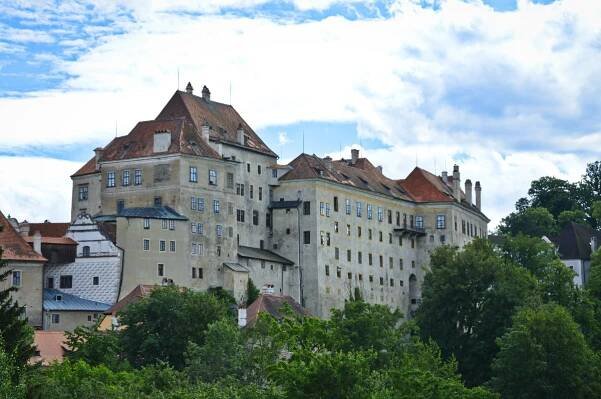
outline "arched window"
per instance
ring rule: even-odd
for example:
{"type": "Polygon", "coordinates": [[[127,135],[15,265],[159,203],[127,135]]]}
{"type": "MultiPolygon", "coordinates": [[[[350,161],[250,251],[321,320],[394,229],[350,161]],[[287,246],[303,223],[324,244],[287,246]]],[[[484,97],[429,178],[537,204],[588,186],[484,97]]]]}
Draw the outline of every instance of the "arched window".
{"type": "Polygon", "coordinates": [[[88,246],[84,246],[82,250],[82,256],[85,257],[89,257],[90,255],[90,247],[88,246]]]}
{"type": "Polygon", "coordinates": [[[417,278],[415,274],[411,274],[409,280],[409,296],[410,302],[409,309],[409,313],[412,317],[415,311],[416,311],[419,304],[419,295],[417,283],[417,278]]]}

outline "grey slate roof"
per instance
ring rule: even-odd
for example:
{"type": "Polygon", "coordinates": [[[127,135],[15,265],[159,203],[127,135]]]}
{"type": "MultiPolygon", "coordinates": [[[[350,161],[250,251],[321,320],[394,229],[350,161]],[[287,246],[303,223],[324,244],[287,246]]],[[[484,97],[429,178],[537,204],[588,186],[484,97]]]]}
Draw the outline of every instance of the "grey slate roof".
{"type": "Polygon", "coordinates": [[[269,206],[269,208],[274,209],[283,209],[298,208],[302,201],[298,200],[294,200],[296,201],[272,201],[269,206]]]}
{"type": "Polygon", "coordinates": [[[224,262],[223,265],[233,271],[238,272],[249,273],[249,271],[245,266],[238,264],[240,263],[228,262],[224,262]]]}
{"type": "Polygon", "coordinates": [[[240,245],[238,248],[238,256],[245,258],[259,259],[283,264],[290,265],[294,264],[294,262],[275,253],[268,250],[240,245]]]}
{"type": "Polygon", "coordinates": [[[80,311],[103,312],[110,308],[111,305],[85,299],[69,294],[63,292],[59,290],[45,288],[43,294],[43,309],[46,311],[80,311]],[[63,296],[61,300],[57,300],[57,295],[63,296]]]}
{"type": "Polygon", "coordinates": [[[591,255],[591,247],[590,243],[593,236],[597,237],[597,242],[601,242],[601,233],[594,231],[591,227],[582,225],[573,222],[569,222],[560,232],[558,236],[550,237],[550,240],[557,246],[559,255],[561,259],[574,259],[589,260],[591,255]]]}

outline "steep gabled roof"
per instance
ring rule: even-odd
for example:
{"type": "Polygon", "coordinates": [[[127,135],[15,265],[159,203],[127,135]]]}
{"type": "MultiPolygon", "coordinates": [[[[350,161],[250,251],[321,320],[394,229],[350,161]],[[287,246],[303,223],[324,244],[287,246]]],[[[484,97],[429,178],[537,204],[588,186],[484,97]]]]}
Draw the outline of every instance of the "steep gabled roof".
{"type": "Polygon", "coordinates": [[[107,310],[106,309],[105,314],[110,315],[115,315],[127,306],[132,303],[138,302],[141,299],[149,295],[157,286],[153,285],[147,285],[139,284],[131,291],[124,297],[107,310]]]}
{"type": "Polygon", "coordinates": [[[70,176],[73,177],[82,176],[90,174],[99,173],[99,170],[96,169],[96,165],[95,156],[94,156],[72,175],[70,176]]]}
{"type": "Polygon", "coordinates": [[[0,246],[3,252],[1,258],[3,260],[19,261],[42,262],[47,262],[46,258],[34,251],[32,248],[14,228],[1,211],[0,212],[0,246]]]}
{"type": "Polygon", "coordinates": [[[438,177],[425,170],[418,167],[415,167],[414,169],[405,179],[401,180],[401,184],[407,192],[409,192],[414,200],[418,202],[449,202],[454,200],[451,188],[438,177]]]}
{"type": "Polygon", "coordinates": [[[558,236],[552,237],[549,239],[558,247],[558,253],[561,259],[574,259],[589,260],[591,256],[591,241],[592,237],[596,237],[598,242],[601,242],[601,233],[594,231],[591,227],[570,222],[561,230],[558,236]]]}
{"type": "Polygon", "coordinates": [[[266,312],[278,320],[281,320],[284,316],[280,309],[286,304],[289,305],[294,313],[300,316],[305,316],[309,315],[308,311],[303,308],[295,299],[290,296],[285,295],[261,294],[247,309],[247,325],[251,326],[255,324],[261,312],[266,312]]]}
{"type": "Polygon", "coordinates": [[[303,153],[289,163],[291,170],[280,179],[283,180],[290,180],[319,178],[354,187],[362,190],[374,192],[383,195],[398,199],[411,200],[407,193],[398,181],[390,179],[383,175],[379,169],[374,166],[365,158],[360,158],[354,166],[347,160],[328,161],[315,155],[309,155],[303,153]]]}
{"type": "Polygon", "coordinates": [[[210,136],[212,140],[238,145],[237,136],[237,131],[239,127],[243,127],[244,133],[248,136],[248,140],[244,145],[246,148],[266,154],[274,157],[278,157],[260,138],[231,105],[221,103],[181,91],[176,91],[169,101],[157,117],[156,120],[185,117],[184,118],[193,123],[198,131],[201,131],[203,125],[207,124],[211,127],[210,136]]]}

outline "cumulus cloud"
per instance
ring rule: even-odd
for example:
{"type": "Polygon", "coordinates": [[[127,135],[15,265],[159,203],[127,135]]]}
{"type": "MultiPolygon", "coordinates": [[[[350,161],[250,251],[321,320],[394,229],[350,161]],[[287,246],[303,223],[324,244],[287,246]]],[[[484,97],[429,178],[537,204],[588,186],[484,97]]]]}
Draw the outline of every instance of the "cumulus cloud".
{"type": "MultiPolygon", "coordinates": [[[[432,169],[434,159],[462,160],[464,169],[488,189],[491,213],[506,214],[515,200],[525,192],[530,180],[544,174],[578,177],[587,161],[599,154],[590,148],[599,142],[601,119],[601,50],[601,3],[584,0],[565,0],[546,5],[520,0],[516,11],[500,13],[478,1],[449,0],[437,2],[437,7],[423,7],[421,1],[399,0],[390,3],[388,17],[351,20],[336,16],[318,20],[253,17],[216,14],[223,7],[254,8],[267,2],[260,0],[231,0],[227,2],[155,2],[150,6],[143,2],[101,2],[86,11],[93,18],[114,21],[119,34],[97,28],[98,39],[77,58],[54,61],[56,70],[70,77],[57,89],[28,93],[18,98],[0,98],[1,145],[55,144],[111,139],[117,119],[123,135],[139,120],[152,119],[176,87],[179,68],[182,88],[189,79],[198,88],[207,83],[215,99],[228,102],[231,81],[233,104],[255,129],[304,121],[356,123],[360,138],[378,138],[390,148],[370,151],[389,172],[406,171],[418,155],[432,169]]],[[[356,3],[326,0],[297,0],[289,2],[300,10],[322,10],[334,4],[356,3]]],[[[63,10],[71,19],[77,17],[77,6],[63,10]]],[[[69,37],[71,47],[79,44],[69,37]]]]}

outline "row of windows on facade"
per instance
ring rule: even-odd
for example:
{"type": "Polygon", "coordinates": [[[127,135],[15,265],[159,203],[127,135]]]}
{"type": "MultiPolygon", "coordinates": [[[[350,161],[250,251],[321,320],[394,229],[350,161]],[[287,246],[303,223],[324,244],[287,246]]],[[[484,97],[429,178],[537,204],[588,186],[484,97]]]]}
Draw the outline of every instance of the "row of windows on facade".
{"type": "MultiPolygon", "coordinates": [[[[73,288],[73,275],[59,275],[59,289],[69,289],[73,288]]],[[[55,289],[55,277],[46,277],[46,288],[55,289]]],[[[93,286],[98,286],[100,282],[100,276],[93,276],[91,282],[93,286]]]]}
{"type": "MultiPolygon", "coordinates": [[[[131,185],[131,170],[122,170],[121,173],[121,186],[127,186],[131,185]]],[[[106,177],[106,187],[116,187],[116,171],[108,171],[106,177]]],[[[141,185],[143,180],[142,171],[141,169],[135,169],[133,175],[133,185],[141,185]]]]}
{"type": "MultiPolygon", "coordinates": [[[[357,263],[362,265],[363,261],[363,255],[362,251],[357,251],[357,263]]],[[[348,262],[352,262],[352,250],[347,249],[346,255],[346,259],[348,262]]],[[[336,260],[340,260],[340,251],[338,247],[335,247],[334,256],[336,260]]],[[[388,260],[389,268],[393,270],[394,264],[394,258],[389,256],[388,260]]],[[[368,265],[373,266],[373,254],[368,252],[368,265]]],[[[379,254],[379,265],[382,269],[384,266],[384,256],[379,254]]],[[[399,269],[403,271],[404,265],[403,258],[399,258],[399,269]]],[[[415,260],[411,260],[411,268],[415,268],[416,266],[415,260]]]]}
{"type": "MultiPolygon", "coordinates": [[[[424,217],[420,216],[408,215],[405,213],[402,214],[402,226],[407,227],[420,229],[424,229],[424,217]]],[[[332,212],[332,208],[329,202],[320,202],[320,215],[330,217],[332,212]]],[[[436,229],[446,229],[446,215],[436,215],[436,229]]],[[[355,212],[357,217],[362,217],[363,213],[363,203],[359,201],[355,201],[355,212]]],[[[310,201],[305,201],[303,204],[303,211],[304,215],[311,215],[311,205],[310,201]]],[[[381,207],[376,207],[377,219],[380,223],[384,221],[384,209],[381,207]]],[[[347,199],[345,201],[345,211],[346,215],[352,215],[352,204],[351,200],[347,199]]],[[[373,219],[373,205],[366,203],[367,217],[368,221],[373,219]]],[[[387,210],[387,220],[389,224],[393,223],[393,210],[387,210]]],[[[395,217],[397,226],[401,226],[401,212],[397,211],[395,217]]],[[[338,197],[334,197],[333,211],[338,213],[338,197]]]]}
{"type": "MultiPolygon", "coordinates": [[[[336,278],[342,278],[342,272],[341,267],[336,267],[336,278]]],[[[325,265],[325,275],[329,277],[330,275],[330,269],[329,265],[325,265]]],[[[363,274],[357,273],[355,276],[358,281],[363,281],[363,274]]],[[[352,281],[353,276],[353,272],[347,272],[347,279],[352,281]]],[[[384,285],[385,277],[379,277],[379,282],[382,287],[384,285]]],[[[389,280],[389,286],[392,287],[396,284],[394,284],[395,279],[391,278],[389,280]]],[[[374,283],[374,276],[369,274],[368,278],[370,283],[374,283]]],[[[400,279],[399,282],[399,286],[404,288],[404,280],[400,279]]]]}
{"type": "MultiPolygon", "coordinates": [[[[199,267],[192,267],[191,270],[191,277],[195,279],[203,279],[203,268],[199,267]]],[[[165,277],[166,273],[166,267],[164,263],[158,263],[157,266],[157,276],[160,277],[165,277]]]]}
{"type": "MultiPolygon", "coordinates": [[[[330,233],[328,232],[320,231],[320,241],[321,245],[325,245],[330,246],[330,233]]],[[[357,237],[361,239],[363,230],[361,226],[357,226],[357,237]]],[[[351,225],[347,223],[346,228],[346,235],[351,237],[351,225]]],[[[388,232],[388,243],[393,245],[393,234],[388,232]]],[[[339,234],[339,225],[336,220],[334,223],[334,232],[339,234]]],[[[368,228],[368,239],[371,240],[373,239],[373,230],[370,228],[368,228]]],[[[382,231],[378,231],[379,239],[380,242],[383,242],[384,233],[382,231]]],[[[398,235],[398,242],[399,246],[403,246],[403,237],[398,235]]],[[[410,240],[411,244],[411,248],[415,248],[415,239],[410,240]]],[[[310,243],[310,236],[309,238],[309,242],[306,242],[306,244],[310,243]]],[[[287,232],[289,235],[289,228],[287,232]]]]}
{"type": "MultiPolygon", "coordinates": [[[[60,314],[56,313],[52,313],[50,318],[52,324],[60,324],[60,314]]],[[[89,314],[87,317],[88,322],[94,322],[98,320],[98,313],[92,313],[94,314],[89,314]]]]}

